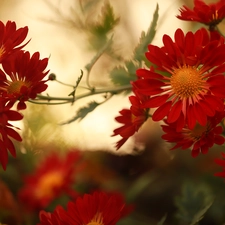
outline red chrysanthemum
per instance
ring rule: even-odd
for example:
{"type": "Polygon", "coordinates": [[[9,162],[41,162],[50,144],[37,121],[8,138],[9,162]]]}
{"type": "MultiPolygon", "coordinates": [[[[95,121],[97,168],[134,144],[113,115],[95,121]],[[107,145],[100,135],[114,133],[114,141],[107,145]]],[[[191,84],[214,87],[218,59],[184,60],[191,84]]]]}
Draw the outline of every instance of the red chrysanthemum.
{"type": "Polygon", "coordinates": [[[0,62],[4,61],[7,57],[11,56],[11,55],[24,47],[27,43],[23,44],[24,45],[18,46],[24,41],[26,37],[28,32],[28,28],[27,26],[22,28],[17,29],[16,27],[16,23],[14,22],[8,21],[5,26],[0,20],[0,62]]]}
{"type": "Polygon", "coordinates": [[[6,170],[6,168],[8,161],[8,151],[10,152],[12,156],[16,157],[16,151],[13,143],[11,139],[12,138],[17,141],[22,141],[22,139],[18,133],[15,130],[16,127],[9,123],[9,121],[18,121],[22,119],[23,117],[20,113],[11,109],[11,105],[7,103],[5,99],[1,97],[0,100],[0,162],[4,170],[6,170]]]}
{"type": "Polygon", "coordinates": [[[123,124],[124,125],[119,128],[116,129],[112,132],[114,132],[112,136],[120,135],[123,138],[117,142],[116,147],[118,149],[136,132],[137,132],[144,122],[147,120],[148,116],[148,110],[144,109],[143,109],[142,105],[146,100],[147,98],[136,91],[134,91],[135,96],[130,96],[129,99],[131,105],[130,109],[124,109],[119,112],[121,115],[116,117],[115,120],[118,122],[123,124]]]}
{"type": "Polygon", "coordinates": [[[78,197],[75,202],[70,201],[68,204],[67,211],[65,211],[60,207],[58,206],[55,211],[51,214],[41,211],[40,214],[40,225],[51,225],[55,224],[62,225],[94,225],[114,225],[123,217],[127,215],[132,211],[133,207],[125,204],[124,197],[119,193],[108,193],[96,191],[92,194],[86,194],[82,197],[78,197]]]}
{"type": "Polygon", "coordinates": [[[218,172],[213,175],[218,176],[224,178],[225,178],[225,153],[220,153],[222,154],[222,158],[224,159],[216,159],[214,160],[216,164],[220,165],[223,169],[223,171],[222,172],[218,172]]]}
{"type": "Polygon", "coordinates": [[[29,52],[19,51],[14,57],[7,60],[2,63],[3,69],[4,70],[0,70],[0,92],[4,97],[9,98],[12,102],[19,101],[17,108],[22,109],[27,108],[24,102],[30,99],[35,99],[38,94],[46,90],[47,86],[46,81],[49,79],[43,80],[49,72],[46,69],[48,62],[48,58],[40,59],[40,55],[38,51],[31,56],[29,52]]]}
{"type": "Polygon", "coordinates": [[[179,133],[176,129],[176,125],[172,124],[162,125],[162,128],[165,133],[162,137],[165,140],[169,142],[176,143],[176,145],[170,150],[178,149],[176,148],[180,148],[183,150],[187,150],[185,149],[191,148],[191,153],[193,157],[194,157],[198,156],[200,152],[201,153],[206,154],[211,147],[215,144],[221,145],[225,142],[225,138],[221,135],[223,131],[223,130],[222,126],[218,126],[218,125],[222,120],[224,118],[225,114],[224,112],[219,112],[213,117],[209,117],[206,125],[205,126],[201,126],[201,125],[197,123],[193,129],[191,130],[187,127],[183,128],[179,133]]]}
{"type": "Polygon", "coordinates": [[[43,162],[39,166],[34,173],[35,174],[25,176],[24,179],[25,183],[24,187],[20,190],[18,195],[20,200],[28,210],[38,210],[48,206],[55,198],[63,194],[66,194],[72,197],[76,197],[76,194],[71,188],[74,182],[76,169],[77,169],[77,164],[80,158],[80,155],[78,151],[72,151],[67,153],[64,159],[58,153],[54,152],[47,156],[43,162]]]}
{"type": "Polygon", "coordinates": [[[132,84],[141,93],[151,97],[144,104],[144,108],[157,108],[152,117],[153,121],[159,121],[167,117],[168,123],[177,122],[177,129],[181,130],[186,123],[190,129],[194,128],[197,122],[202,126],[206,125],[208,116],[214,116],[217,111],[222,111],[224,107],[225,89],[225,77],[223,73],[225,72],[225,46],[223,40],[211,40],[207,30],[201,29],[195,33],[189,32],[185,35],[181,29],[177,29],[175,33],[175,42],[167,35],[163,36],[164,45],[162,48],[152,45],[148,46],[149,52],[146,53],[146,58],[156,65],[155,72],[144,69],[137,70],[137,75],[141,78],[132,84]]]}
{"type": "Polygon", "coordinates": [[[38,225],[72,225],[68,223],[64,221],[63,222],[63,217],[66,217],[66,212],[61,206],[57,206],[53,212],[53,213],[46,212],[43,210],[41,210],[39,214],[40,222],[38,225]]]}
{"type": "Polygon", "coordinates": [[[183,8],[180,8],[180,15],[177,16],[178,19],[189,21],[195,21],[208,25],[213,29],[213,27],[220,23],[225,17],[225,0],[221,0],[216,3],[207,4],[205,3],[201,0],[194,0],[194,6],[193,10],[192,10],[186,6],[183,6],[183,8]]]}

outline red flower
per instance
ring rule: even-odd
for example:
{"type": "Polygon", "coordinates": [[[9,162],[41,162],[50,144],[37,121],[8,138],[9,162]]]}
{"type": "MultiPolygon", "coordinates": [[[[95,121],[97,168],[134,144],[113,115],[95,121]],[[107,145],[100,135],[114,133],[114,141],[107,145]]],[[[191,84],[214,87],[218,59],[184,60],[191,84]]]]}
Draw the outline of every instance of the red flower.
{"type": "Polygon", "coordinates": [[[65,216],[66,212],[64,210],[61,206],[57,206],[55,210],[54,209],[53,213],[46,212],[42,210],[41,210],[39,214],[40,222],[42,222],[37,225],[71,225],[69,224],[68,223],[63,221],[62,218],[63,214],[65,216]]]}
{"type": "Polygon", "coordinates": [[[6,170],[6,168],[8,161],[8,151],[10,152],[12,156],[16,157],[16,151],[13,143],[11,139],[12,138],[16,140],[17,141],[22,141],[22,139],[18,133],[13,129],[17,128],[8,122],[11,121],[17,121],[22,119],[23,117],[19,112],[12,110],[11,109],[11,105],[7,103],[6,99],[0,98],[0,162],[4,170],[6,170]]]}
{"type": "Polygon", "coordinates": [[[86,194],[82,197],[78,197],[75,202],[70,201],[68,204],[67,211],[65,211],[60,207],[58,206],[55,211],[51,214],[42,211],[40,214],[40,225],[51,225],[55,224],[62,225],[66,224],[71,225],[82,225],[80,224],[90,225],[94,224],[99,225],[115,225],[120,219],[128,214],[132,211],[133,207],[126,205],[123,196],[119,193],[106,193],[97,191],[92,194],[86,194]]]}
{"type": "Polygon", "coordinates": [[[221,153],[223,158],[224,159],[217,159],[213,160],[217,163],[216,164],[220,165],[223,169],[223,171],[222,172],[218,172],[213,175],[218,176],[224,178],[225,178],[225,153],[221,153]]]}
{"type": "Polygon", "coordinates": [[[74,151],[72,152],[68,152],[64,160],[58,153],[54,152],[47,156],[44,161],[43,161],[32,175],[28,175],[24,178],[25,182],[25,186],[19,191],[19,198],[26,208],[30,210],[34,210],[41,209],[48,206],[51,202],[53,200],[57,197],[64,193],[70,196],[75,197],[73,196],[77,194],[71,189],[71,186],[74,182],[75,177],[76,165],[80,159],[80,155],[78,151],[74,151]]]}
{"type": "Polygon", "coordinates": [[[18,109],[22,109],[26,108],[24,101],[26,101],[30,98],[35,99],[37,94],[42,92],[46,90],[47,86],[48,85],[44,83],[48,80],[43,80],[46,75],[47,75],[48,71],[45,71],[48,63],[48,59],[46,58],[41,60],[39,59],[40,55],[39,52],[34,53],[31,58],[29,52],[19,51],[15,56],[9,60],[4,61],[2,64],[4,70],[0,70],[0,91],[4,97],[9,98],[13,102],[19,99],[18,109]]]}
{"type": "Polygon", "coordinates": [[[152,117],[153,121],[159,121],[167,117],[168,123],[177,122],[177,129],[181,130],[186,123],[190,129],[194,129],[197,121],[202,126],[206,125],[208,116],[214,116],[217,111],[223,111],[224,105],[223,100],[225,97],[225,78],[223,74],[225,71],[225,46],[223,40],[211,40],[209,35],[205,29],[199,29],[196,33],[188,32],[185,36],[181,29],[176,29],[174,43],[168,35],[164,35],[163,39],[164,45],[162,48],[152,45],[148,46],[149,50],[146,54],[147,59],[156,65],[155,72],[144,69],[137,70],[137,75],[141,78],[132,84],[141,93],[151,97],[144,104],[144,108],[157,108],[152,117]]]}
{"type": "Polygon", "coordinates": [[[131,105],[130,109],[124,109],[119,112],[121,115],[116,117],[115,120],[120,123],[125,124],[119,128],[118,128],[113,131],[114,133],[112,136],[120,135],[122,138],[121,140],[117,142],[116,147],[118,150],[128,139],[128,138],[132,136],[136,132],[137,132],[144,122],[147,120],[148,116],[148,110],[144,109],[143,110],[142,103],[146,101],[146,96],[144,96],[140,94],[136,91],[134,91],[135,96],[130,96],[129,98],[131,105]]]}
{"type": "Polygon", "coordinates": [[[197,123],[193,129],[191,130],[187,127],[183,128],[179,133],[176,129],[176,125],[174,124],[162,125],[163,131],[167,134],[165,134],[161,137],[169,142],[175,142],[176,144],[171,150],[178,148],[180,148],[183,150],[190,148],[192,149],[191,155],[194,157],[198,156],[200,152],[201,153],[206,154],[211,147],[215,144],[221,145],[225,142],[225,138],[221,135],[223,131],[222,127],[217,125],[222,121],[225,115],[225,114],[224,112],[217,113],[214,117],[209,117],[209,118],[206,125],[205,126],[201,126],[201,125],[197,123]]]}
{"type": "Polygon", "coordinates": [[[9,56],[10,56],[14,53],[23,48],[27,43],[20,46],[19,45],[24,41],[26,37],[28,32],[28,28],[27,26],[23,28],[16,29],[16,23],[14,22],[8,21],[5,26],[0,20],[0,62],[1,62],[9,56]]]}
{"type": "Polygon", "coordinates": [[[180,8],[180,15],[177,16],[178,19],[189,21],[195,21],[208,25],[212,28],[214,27],[222,21],[225,17],[225,0],[221,0],[216,3],[207,4],[200,0],[194,0],[194,6],[193,10],[192,10],[185,6],[182,7],[184,8],[180,8]]]}

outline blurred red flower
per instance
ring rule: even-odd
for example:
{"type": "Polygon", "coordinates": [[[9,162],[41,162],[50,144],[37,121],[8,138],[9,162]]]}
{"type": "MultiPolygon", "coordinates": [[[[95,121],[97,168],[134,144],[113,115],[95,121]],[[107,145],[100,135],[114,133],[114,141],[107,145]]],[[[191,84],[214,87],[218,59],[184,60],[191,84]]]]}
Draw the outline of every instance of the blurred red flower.
{"type": "Polygon", "coordinates": [[[75,181],[75,174],[77,167],[77,165],[81,157],[79,151],[69,151],[64,158],[57,152],[53,152],[44,159],[36,169],[33,174],[24,177],[25,185],[19,191],[18,196],[19,200],[23,203],[24,207],[31,211],[36,210],[42,209],[46,207],[56,198],[63,194],[66,194],[72,197],[76,197],[76,192],[72,190],[72,186],[75,181]]]}
{"type": "Polygon", "coordinates": [[[124,197],[119,193],[108,193],[97,191],[92,194],[86,194],[82,197],[78,197],[74,202],[70,201],[68,204],[67,211],[64,211],[59,205],[53,213],[49,213],[42,211],[40,213],[40,225],[51,225],[55,224],[62,225],[78,225],[82,224],[89,225],[114,225],[123,217],[129,214],[133,210],[133,206],[125,204],[124,197]]]}
{"type": "Polygon", "coordinates": [[[73,225],[66,222],[62,219],[66,217],[66,212],[61,206],[57,206],[53,212],[53,213],[46,212],[42,210],[40,211],[39,215],[40,223],[37,225],[73,225]]]}
{"type": "Polygon", "coordinates": [[[131,105],[130,109],[124,109],[119,112],[121,116],[116,116],[115,120],[123,125],[112,132],[114,132],[112,136],[120,135],[123,138],[117,142],[116,147],[118,149],[136,132],[137,132],[142,125],[148,118],[148,110],[144,109],[143,109],[142,105],[146,100],[146,96],[140,95],[137,91],[133,90],[134,94],[134,96],[130,96],[129,99],[131,105]]]}
{"type": "Polygon", "coordinates": [[[220,159],[218,158],[213,161],[217,162],[215,163],[221,166],[223,170],[222,172],[218,172],[213,175],[218,176],[224,178],[225,178],[225,153],[220,153],[222,154],[222,158],[224,159],[220,159]]]}
{"type": "Polygon", "coordinates": [[[149,50],[145,55],[150,62],[155,64],[155,71],[144,69],[138,69],[137,74],[140,78],[133,83],[140,93],[150,97],[143,105],[146,108],[157,108],[152,117],[153,121],[159,121],[167,117],[168,124],[176,122],[179,131],[187,124],[189,129],[193,129],[197,122],[202,126],[206,125],[208,116],[214,116],[217,111],[223,111],[224,105],[223,100],[225,97],[225,78],[223,74],[225,71],[225,47],[223,39],[212,41],[208,32],[203,28],[194,33],[188,32],[185,36],[181,29],[177,29],[175,33],[175,42],[167,35],[162,36],[164,45],[162,48],[152,45],[147,46],[149,50]]]}
{"type": "Polygon", "coordinates": [[[13,143],[11,139],[12,138],[17,141],[22,141],[22,139],[19,134],[15,131],[15,129],[19,129],[8,122],[11,121],[17,121],[22,120],[23,116],[18,112],[11,109],[12,105],[8,103],[6,99],[0,97],[0,162],[4,170],[6,170],[6,168],[8,161],[8,150],[14,158],[15,156],[16,158],[16,151],[13,143]]]}
{"type": "Polygon", "coordinates": [[[177,16],[178,19],[189,21],[196,21],[210,26],[211,29],[222,21],[225,17],[225,0],[221,0],[215,3],[207,4],[205,3],[201,0],[194,0],[194,6],[193,10],[192,10],[186,6],[183,6],[183,8],[180,8],[180,15],[177,16]]]}
{"type": "Polygon", "coordinates": [[[178,149],[176,148],[180,148],[183,150],[187,150],[185,149],[191,148],[191,153],[193,157],[197,157],[200,153],[204,154],[208,153],[209,148],[210,148],[215,144],[221,145],[225,142],[225,138],[222,135],[223,130],[222,126],[218,126],[218,125],[222,120],[224,118],[225,114],[224,112],[217,112],[215,116],[213,117],[209,117],[206,125],[205,126],[201,126],[201,125],[197,123],[193,129],[191,130],[187,127],[183,128],[180,132],[176,130],[176,125],[172,124],[162,125],[162,129],[166,134],[162,135],[163,139],[169,142],[176,143],[176,145],[170,150],[178,149]]]}
{"type": "Polygon", "coordinates": [[[0,23],[0,63],[6,59],[8,57],[14,55],[12,54],[23,48],[28,42],[20,46],[19,45],[24,41],[26,37],[28,32],[28,28],[27,26],[22,28],[17,29],[16,27],[16,23],[11,21],[8,21],[5,26],[1,20],[0,23]]]}
{"type": "Polygon", "coordinates": [[[0,70],[0,91],[5,98],[9,98],[12,102],[19,101],[17,108],[20,109],[25,109],[26,107],[25,102],[30,98],[35,99],[38,94],[46,90],[47,86],[46,81],[49,79],[43,80],[48,73],[45,69],[46,69],[48,62],[48,58],[40,59],[40,55],[38,51],[31,56],[29,52],[20,51],[9,60],[4,61],[2,64],[4,70],[0,70]]]}

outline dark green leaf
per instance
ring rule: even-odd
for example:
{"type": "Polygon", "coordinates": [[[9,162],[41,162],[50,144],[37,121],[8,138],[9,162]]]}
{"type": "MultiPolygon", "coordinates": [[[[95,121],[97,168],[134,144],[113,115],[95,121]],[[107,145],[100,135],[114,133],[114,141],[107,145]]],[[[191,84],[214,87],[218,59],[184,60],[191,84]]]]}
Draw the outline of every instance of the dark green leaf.
{"type": "Polygon", "coordinates": [[[145,60],[145,52],[147,51],[147,47],[152,41],[153,40],[156,33],[156,30],[158,18],[159,17],[158,12],[159,8],[157,3],[157,5],[153,16],[153,19],[149,28],[146,34],[144,31],[143,31],[140,38],[140,41],[137,47],[135,48],[134,53],[134,59],[140,62],[143,60],[145,60]]]}
{"type": "Polygon", "coordinates": [[[116,18],[112,7],[108,1],[107,0],[102,8],[101,12],[101,16],[99,16],[99,20],[92,26],[92,32],[98,36],[106,35],[109,31],[110,31],[118,24],[119,20],[119,18],[116,18]]]}
{"type": "Polygon", "coordinates": [[[167,215],[164,215],[161,220],[156,224],[158,225],[163,225],[167,217],[167,215]]]}
{"type": "Polygon", "coordinates": [[[204,215],[211,206],[213,202],[214,201],[209,201],[211,202],[207,202],[209,203],[207,204],[200,210],[195,214],[192,221],[190,225],[194,225],[198,223],[203,217],[204,215]]]}
{"type": "Polygon", "coordinates": [[[110,75],[112,82],[116,85],[129,85],[131,81],[133,81],[137,79],[136,75],[136,71],[138,68],[137,64],[136,64],[132,61],[127,61],[124,66],[120,66],[116,67],[111,71],[110,75]]]}
{"type": "Polygon", "coordinates": [[[98,21],[94,23],[89,24],[89,30],[91,33],[90,38],[89,36],[89,41],[93,48],[97,50],[103,47],[106,43],[108,39],[108,34],[113,31],[114,27],[119,23],[119,18],[115,16],[114,12],[112,7],[108,1],[106,1],[101,10],[101,14],[98,18],[98,21]]]}
{"type": "Polygon", "coordinates": [[[177,197],[175,200],[175,205],[177,206],[178,210],[176,214],[176,216],[179,220],[181,224],[188,225],[194,225],[198,223],[203,217],[206,212],[212,204],[213,200],[213,198],[210,191],[207,187],[206,185],[202,184],[203,185],[198,185],[191,183],[185,183],[182,189],[181,196],[177,197]]]}
{"type": "Polygon", "coordinates": [[[87,114],[91,112],[98,106],[99,106],[99,103],[95,102],[95,101],[91,102],[86,106],[81,108],[80,108],[74,117],[67,121],[63,123],[62,124],[62,125],[72,123],[70,122],[75,122],[76,120],[80,120],[79,121],[83,119],[86,115],[87,117],[87,114]]]}

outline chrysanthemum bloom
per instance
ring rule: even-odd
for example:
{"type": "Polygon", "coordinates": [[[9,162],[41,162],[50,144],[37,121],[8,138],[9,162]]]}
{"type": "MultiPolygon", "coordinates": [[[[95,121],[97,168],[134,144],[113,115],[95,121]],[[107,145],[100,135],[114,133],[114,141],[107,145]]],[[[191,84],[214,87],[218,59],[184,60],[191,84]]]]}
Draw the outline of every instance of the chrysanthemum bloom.
{"type": "Polygon", "coordinates": [[[180,148],[184,150],[191,148],[191,153],[193,157],[197,157],[200,153],[204,154],[208,153],[208,150],[215,144],[221,145],[225,142],[225,138],[221,135],[223,131],[223,127],[218,125],[223,119],[225,115],[225,113],[223,112],[217,112],[215,116],[213,117],[209,117],[207,122],[205,126],[201,126],[201,125],[197,123],[193,129],[191,130],[187,127],[183,128],[180,132],[176,131],[176,125],[172,124],[162,125],[162,130],[166,133],[161,137],[169,142],[176,143],[176,144],[171,150],[175,149],[180,148]]]}
{"type": "Polygon", "coordinates": [[[66,212],[61,206],[57,206],[53,212],[54,213],[47,212],[43,210],[40,211],[39,215],[40,223],[37,225],[72,225],[66,222],[62,220],[64,219],[62,218],[63,216],[65,221],[66,213],[66,212]]]}
{"type": "Polygon", "coordinates": [[[207,30],[201,29],[195,33],[189,32],[185,35],[181,29],[177,29],[175,33],[175,42],[167,35],[162,36],[164,45],[162,48],[152,45],[148,46],[149,52],[146,53],[146,57],[150,62],[154,63],[156,67],[155,72],[144,69],[137,70],[137,75],[141,78],[133,83],[140,93],[151,97],[144,103],[144,107],[149,108],[157,108],[152,117],[153,121],[159,121],[167,117],[168,123],[177,122],[177,130],[181,130],[186,123],[190,129],[194,129],[197,121],[202,126],[206,125],[208,116],[214,116],[217,111],[223,111],[225,94],[225,77],[223,73],[225,72],[225,44],[220,40],[211,41],[207,30]]]}
{"type": "Polygon", "coordinates": [[[43,80],[48,73],[46,69],[48,62],[48,58],[40,59],[40,55],[39,52],[34,53],[31,57],[29,52],[25,52],[21,50],[14,57],[7,60],[2,63],[3,69],[4,70],[0,70],[0,92],[4,97],[9,99],[13,102],[18,100],[19,102],[17,106],[18,109],[26,109],[25,101],[29,99],[35,99],[38,94],[46,90],[47,86],[46,82],[49,79],[43,80]]]}
{"type": "Polygon", "coordinates": [[[24,41],[26,37],[28,32],[28,28],[27,26],[22,28],[17,29],[16,27],[16,23],[11,21],[8,21],[5,26],[0,20],[0,63],[5,59],[8,57],[14,55],[12,54],[23,48],[27,43],[20,45],[24,41]]]}
{"type": "Polygon", "coordinates": [[[72,186],[75,181],[75,174],[80,157],[79,151],[72,151],[67,153],[64,159],[59,153],[54,152],[47,156],[44,161],[40,163],[36,170],[33,174],[24,177],[25,184],[19,192],[19,199],[29,211],[42,209],[46,207],[56,198],[63,194],[66,194],[74,198],[76,195],[75,191],[72,190],[72,186]]]}
{"type": "Polygon", "coordinates": [[[222,158],[224,159],[217,159],[213,160],[217,163],[216,164],[220,165],[223,169],[223,171],[222,172],[218,172],[213,175],[218,176],[224,178],[225,178],[225,153],[220,153],[222,154],[222,158]]]}
{"type": "Polygon", "coordinates": [[[117,142],[116,147],[118,149],[133,135],[137,132],[142,125],[148,118],[148,110],[144,109],[143,109],[142,105],[146,100],[146,96],[144,96],[140,94],[136,91],[134,89],[134,96],[130,96],[129,99],[131,105],[130,109],[124,109],[119,112],[121,116],[118,116],[114,119],[119,123],[124,124],[119,128],[116,129],[112,132],[114,132],[112,136],[120,135],[123,138],[117,142]]]}
{"type": "Polygon", "coordinates": [[[221,0],[216,3],[207,4],[205,3],[201,0],[194,0],[194,6],[193,10],[192,10],[186,6],[183,6],[183,8],[180,8],[180,15],[177,16],[178,19],[189,21],[194,21],[202,23],[208,25],[212,30],[218,24],[225,18],[225,0],[221,0]]]}
{"type": "Polygon", "coordinates": [[[42,211],[40,214],[40,225],[51,225],[55,224],[62,225],[66,224],[73,225],[115,225],[123,217],[129,214],[133,210],[133,206],[129,205],[126,205],[124,198],[120,193],[108,193],[97,191],[92,194],[86,194],[82,197],[78,197],[74,202],[70,201],[68,204],[67,211],[64,211],[61,207],[57,207],[55,211],[51,214],[46,213],[42,211]],[[55,223],[53,223],[53,218],[54,220],[55,223]]]}
{"type": "Polygon", "coordinates": [[[4,170],[6,170],[7,162],[8,164],[8,151],[10,152],[12,156],[16,157],[16,151],[13,143],[11,139],[12,138],[17,141],[22,141],[22,139],[19,134],[15,131],[15,129],[19,129],[8,122],[11,121],[17,121],[22,120],[23,116],[18,112],[11,109],[11,106],[4,98],[0,97],[0,162],[4,170]]]}

